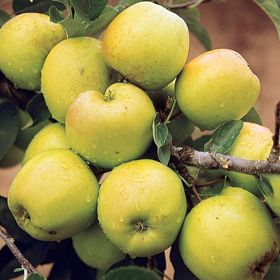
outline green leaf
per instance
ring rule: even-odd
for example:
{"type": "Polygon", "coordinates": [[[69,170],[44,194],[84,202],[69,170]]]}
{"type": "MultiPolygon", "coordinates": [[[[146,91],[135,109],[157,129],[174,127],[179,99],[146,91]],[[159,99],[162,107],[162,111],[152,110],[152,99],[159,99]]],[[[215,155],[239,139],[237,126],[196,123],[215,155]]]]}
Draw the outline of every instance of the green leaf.
{"type": "Polygon", "coordinates": [[[64,18],[64,14],[63,12],[58,10],[56,6],[52,5],[49,9],[48,13],[50,17],[50,20],[55,23],[59,23],[64,20],[65,16],[64,18]]]}
{"type": "Polygon", "coordinates": [[[212,185],[206,188],[201,191],[200,190],[200,195],[202,199],[218,195],[220,193],[221,193],[224,188],[224,183],[223,181],[214,185],[212,185]]]}
{"type": "Polygon", "coordinates": [[[14,272],[20,272],[24,271],[24,268],[23,267],[19,267],[19,268],[14,269],[14,272]]]}
{"type": "Polygon", "coordinates": [[[204,135],[200,137],[193,141],[192,145],[194,149],[198,150],[199,151],[204,151],[204,145],[211,139],[211,135],[204,135]]]}
{"type": "Polygon", "coordinates": [[[160,147],[164,145],[167,139],[168,135],[168,129],[167,125],[163,123],[160,123],[156,126],[155,131],[154,140],[157,146],[160,147]]]}
{"type": "Polygon", "coordinates": [[[68,39],[69,38],[80,37],[85,35],[85,25],[81,22],[78,20],[76,20],[69,18],[60,23],[64,26],[65,30],[66,29],[68,39]]]}
{"type": "Polygon", "coordinates": [[[50,6],[55,5],[58,9],[63,10],[65,9],[64,5],[63,5],[60,3],[55,3],[51,0],[32,0],[34,1],[26,0],[14,0],[12,6],[15,13],[16,14],[24,13],[29,12],[33,12],[46,13],[50,7],[50,6]]]}
{"type": "Polygon", "coordinates": [[[260,6],[271,19],[274,24],[278,34],[278,35],[280,39],[280,12],[279,1],[273,0],[253,0],[254,2],[260,6]]]}
{"type": "Polygon", "coordinates": [[[86,26],[86,30],[85,32],[87,36],[99,35],[110,23],[118,14],[119,12],[115,8],[108,6],[102,11],[102,13],[98,18],[91,22],[86,26]]]}
{"type": "Polygon", "coordinates": [[[29,113],[26,111],[19,109],[18,108],[19,112],[20,128],[20,130],[24,130],[32,126],[33,124],[33,120],[29,113]]]}
{"type": "Polygon", "coordinates": [[[165,165],[169,165],[168,164],[170,160],[171,154],[171,144],[172,138],[170,134],[168,134],[168,138],[169,138],[166,144],[162,146],[158,147],[157,152],[158,157],[161,163],[165,165]]]}
{"type": "Polygon", "coordinates": [[[19,130],[20,125],[19,118],[19,113],[17,108],[7,100],[5,99],[0,99],[0,114],[1,118],[0,127],[0,160],[3,158],[6,153],[11,147],[15,140],[19,130]]]}
{"type": "Polygon", "coordinates": [[[270,182],[266,177],[260,176],[260,178],[258,180],[258,187],[260,191],[265,197],[272,196],[273,196],[273,189],[270,182]]]}
{"type": "Polygon", "coordinates": [[[6,12],[2,10],[0,10],[0,27],[2,27],[5,22],[6,22],[11,18],[9,14],[6,12]]]}
{"type": "Polygon", "coordinates": [[[87,20],[95,20],[102,12],[106,5],[108,1],[109,0],[70,0],[71,4],[73,7],[75,11],[75,13],[77,13],[79,17],[84,19],[87,20]]]}
{"type": "Polygon", "coordinates": [[[261,125],[262,125],[262,121],[260,116],[254,107],[251,108],[251,109],[242,119],[243,122],[248,122],[255,123],[261,125]]]}
{"type": "Polygon", "coordinates": [[[151,270],[146,269],[146,268],[135,266],[128,266],[126,267],[122,267],[115,269],[112,270],[107,273],[103,279],[104,280],[153,280],[160,280],[161,278],[158,274],[151,270]]]}
{"type": "Polygon", "coordinates": [[[212,47],[210,38],[208,33],[206,29],[201,25],[199,15],[199,11],[195,8],[191,9],[179,9],[174,11],[185,21],[188,26],[189,29],[200,42],[204,47],[207,50],[211,50],[212,47]]]}
{"type": "Polygon", "coordinates": [[[45,280],[47,279],[40,274],[38,273],[33,273],[31,274],[27,277],[27,280],[45,280]]]}
{"type": "Polygon", "coordinates": [[[26,107],[27,112],[29,113],[33,120],[33,122],[34,124],[45,121],[49,119],[51,115],[45,103],[45,102],[44,98],[42,94],[37,94],[29,101],[26,107]]]}
{"type": "Polygon", "coordinates": [[[230,121],[225,123],[221,125],[212,133],[211,138],[205,145],[205,151],[208,151],[214,153],[218,153],[225,154],[229,151],[239,135],[241,130],[243,126],[243,122],[240,120],[236,120],[238,121],[230,121]]]}
{"type": "Polygon", "coordinates": [[[267,273],[264,278],[264,280],[279,280],[280,270],[280,256],[278,256],[272,265],[267,273]]]}

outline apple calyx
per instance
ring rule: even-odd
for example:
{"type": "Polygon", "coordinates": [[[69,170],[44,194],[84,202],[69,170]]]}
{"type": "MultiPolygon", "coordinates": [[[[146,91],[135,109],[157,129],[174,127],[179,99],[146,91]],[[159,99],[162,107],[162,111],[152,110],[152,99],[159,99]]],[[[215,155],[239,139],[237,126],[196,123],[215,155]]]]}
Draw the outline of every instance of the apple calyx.
{"type": "Polygon", "coordinates": [[[136,232],[140,232],[141,233],[147,231],[149,227],[148,223],[147,225],[143,220],[141,220],[135,223],[136,232]]]}
{"type": "Polygon", "coordinates": [[[260,259],[255,261],[251,264],[249,266],[250,275],[252,276],[252,279],[260,280],[263,279],[264,275],[267,271],[267,270],[270,266],[270,265],[278,255],[279,251],[277,250],[277,246],[276,242],[274,242],[272,248],[263,255],[260,259]]]}
{"type": "Polygon", "coordinates": [[[109,102],[113,100],[114,92],[112,90],[108,89],[105,93],[104,96],[104,100],[107,102],[109,102]]]}

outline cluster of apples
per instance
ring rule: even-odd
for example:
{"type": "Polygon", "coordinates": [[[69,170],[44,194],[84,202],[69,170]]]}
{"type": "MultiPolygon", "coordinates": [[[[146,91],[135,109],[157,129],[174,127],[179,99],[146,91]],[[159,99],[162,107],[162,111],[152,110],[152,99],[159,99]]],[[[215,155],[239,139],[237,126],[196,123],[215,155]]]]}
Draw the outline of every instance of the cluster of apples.
{"type": "MultiPolygon", "coordinates": [[[[271,216],[265,207],[254,194],[260,195],[254,177],[231,172],[228,176],[235,187],[227,187],[220,195],[203,200],[186,215],[187,205],[183,184],[175,171],[157,161],[142,158],[152,142],[152,125],[156,112],[152,99],[156,96],[164,96],[170,83],[176,78],[175,94],[179,108],[190,122],[201,129],[212,130],[227,121],[241,119],[254,105],[259,95],[260,85],[258,78],[254,75],[241,55],[232,50],[220,49],[207,52],[186,64],[189,46],[189,33],[185,22],[178,16],[159,5],[149,2],[140,2],[124,10],[111,22],[101,41],[88,37],[68,38],[62,26],[51,22],[48,16],[34,13],[18,15],[6,23],[0,30],[0,69],[17,87],[42,92],[52,116],[57,122],[47,125],[33,139],[26,151],[21,169],[12,183],[8,197],[8,205],[19,226],[36,239],[48,241],[58,241],[73,236],[73,246],[80,257],[86,264],[105,271],[128,254],[132,257],[148,257],[163,251],[173,244],[178,236],[180,251],[184,262],[199,279],[262,279],[279,252],[280,244],[279,234],[271,216]],[[100,186],[88,163],[98,168],[113,169],[100,186]],[[126,82],[116,82],[124,77],[126,82]]],[[[253,123],[245,123],[229,154],[249,159],[267,159],[272,146],[272,135],[269,129],[253,123]]],[[[275,187],[273,199],[269,198],[271,208],[279,215],[279,205],[274,201],[280,193],[275,187]]],[[[274,186],[278,184],[279,176],[267,176],[274,186]]],[[[181,129],[189,131],[189,122],[181,129]]]]}

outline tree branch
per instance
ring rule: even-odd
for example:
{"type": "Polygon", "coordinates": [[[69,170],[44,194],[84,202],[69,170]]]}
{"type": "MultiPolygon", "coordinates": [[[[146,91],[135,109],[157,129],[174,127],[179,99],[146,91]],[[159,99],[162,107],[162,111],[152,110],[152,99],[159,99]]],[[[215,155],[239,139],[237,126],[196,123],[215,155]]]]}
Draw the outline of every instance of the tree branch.
{"type": "Polygon", "coordinates": [[[8,235],[0,226],[0,238],[3,239],[7,246],[15,257],[22,267],[28,271],[28,273],[37,273],[37,271],[33,266],[22,254],[14,243],[14,239],[8,236],[8,235]]]}
{"type": "Polygon", "coordinates": [[[280,174],[280,161],[272,162],[268,160],[248,160],[231,156],[198,151],[189,146],[181,147],[177,147],[173,146],[171,149],[171,154],[184,164],[198,167],[202,167],[208,169],[221,169],[229,171],[234,171],[242,173],[251,175],[266,174],[280,174]]]}
{"type": "Polygon", "coordinates": [[[275,115],[275,127],[273,139],[273,147],[270,154],[269,159],[271,162],[275,162],[279,160],[280,148],[279,138],[280,136],[280,101],[276,104],[275,115]]]}
{"type": "MultiPolygon", "coordinates": [[[[197,0],[191,0],[183,3],[173,4],[168,4],[168,3],[164,5],[167,8],[171,9],[175,9],[188,8],[196,4],[197,2],[197,0]]],[[[203,4],[201,3],[211,2],[211,0],[210,0],[205,0],[200,3],[203,4]]]]}

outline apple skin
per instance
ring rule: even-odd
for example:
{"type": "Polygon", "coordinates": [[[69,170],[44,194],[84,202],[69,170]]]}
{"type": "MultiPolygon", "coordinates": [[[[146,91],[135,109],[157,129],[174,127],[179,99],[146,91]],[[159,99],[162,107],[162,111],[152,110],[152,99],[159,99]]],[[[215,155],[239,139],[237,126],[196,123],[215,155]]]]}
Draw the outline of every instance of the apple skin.
{"type": "Polygon", "coordinates": [[[169,247],[175,240],[179,232],[186,213],[186,200],[183,186],[181,180],[175,172],[166,166],[156,161],[145,159],[125,163],[113,169],[100,188],[100,194],[98,198],[98,219],[103,230],[107,237],[124,252],[128,254],[132,257],[146,257],[154,255],[163,251],[169,247]]]}
{"type": "Polygon", "coordinates": [[[98,223],[94,223],[94,224],[84,231],[72,237],[73,246],[80,259],[89,266],[104,271],[108,269],[114,264],[120,261],[125,258],[125,254],[121,251],[108,239],[102,230],[98,223]]]}
{"type": "Polygon", "coordinates": [[[92,223],[96,220],[96,208],[99,185],[93,173],[82,159],[72,151],[63,149],[57,149],[43,152],[36,156],[26,163],[16,176],[10,188],[8,196],[8,205],[16,221],[20,227],[34,238],[45,241],[56,241],[71,237],[79,232],[84,230],[92,223]]]}
{"type": "Polygon", "coordinates": [[[181,255],[185,263],[192,272],[201,280],[229,280],[262,279],[279,252],[279,234],[275,225],[269,213],[263,204],[253,195],[242,188],[232,187],[226,187],[221,194],[204,200],[192,209],[185,219],[179,239],[179,247],[181,255]]]}
{"type": "Polygon", "coordinates": [[[162,88],[166,86],[180,73],[187,59],[189,47],[189,34],[187,26],[183,19],[159,5],[149,2],[144,1],[131,6],[119,14],[110,24],[104,34],[102,48],[106,63],[126,77],[131,82],[138,85],[142,88],[149,90],[154,90],[162,88]]]}
{"type": "Polygon", "coordinates": [[[25,13],[14,17],[4,24],[0,30],[0,68],[4,75],[14,83],[18,87],[29,90],[40,90],[41,69],[46,58],[51,49],[58,43],[66,38],[66,33],[62,25],[51,22],[49,16],[37,13],[25,13]]]}
{"type": "Polygon", "coordinates": [[[210,130],[214,129],[224,122],[228,121],[241,119],[252,107],[255,103],[259,95],[260,89],[260,83],[258,79],[249,68],[246,62],[241,55],[234,51],[229,49],[216,49],[200,55],[187,64],[176,80],[176,84],[175,89],[177,101],[179,106],[182,111],[191,122],[203,130],[210,130]]]}
{"type": "MultiPolygon", "coordinates": [[[[271,131],[267,128],[263,126],[254,123],[244,122],[240,133],[232,147],[228,153],[229,155],[238,157],[250,160],[265,160],[268,158],[273,145],[273,135],[271,131]]],[[[259,196],[260,192],[258,187],[258,183],[254,176],[243,174],[236,172],[226,172],[232,184],[240,186],[254,194],[259,196]]]]}
{"type": "Polygon", "coordinates": [[[52,149],[70,149],[70,147],[66,138],[65,131],[65,129],[61,124],[57,123],[53,123],[46,126],[37,133],[32,140],[26,150],[22,163],[22,165],[26,164],[29,160],[35,156],[43,151],[49,150],[52,149]]]}
{"type": "Polygon", "coordinates": [[[144,153],[151,143],[152,139],[152,123],[155,115],[155,111],[152,102],[143,90],[132,84],[117,83],[110,86],[106,91],[104,95],[96,91],[89,91],[81,94],[73,103],[67,112],[66,123],[66,136],[72,149],[94,165],[105,168],[111,168],[124,162],[138,158],[144,153]]]}
{"type": "Polygon", "coordinates": [[[51,50],[44,64],[42,71],[42,76],[41,80],[42,90],[46,103],[51,113],[53,118],[62,123],[64,123],[67,110],[71,104],[77,97],[82,92],[89,90],[96,90],[104,93],[108,86],[115,81],[115,75],[106,65],[103,58],[101,50],[101,42],[96,39],[88,37],[81,37],[77,38],[72,38],[62,41],[51,50]]]}

